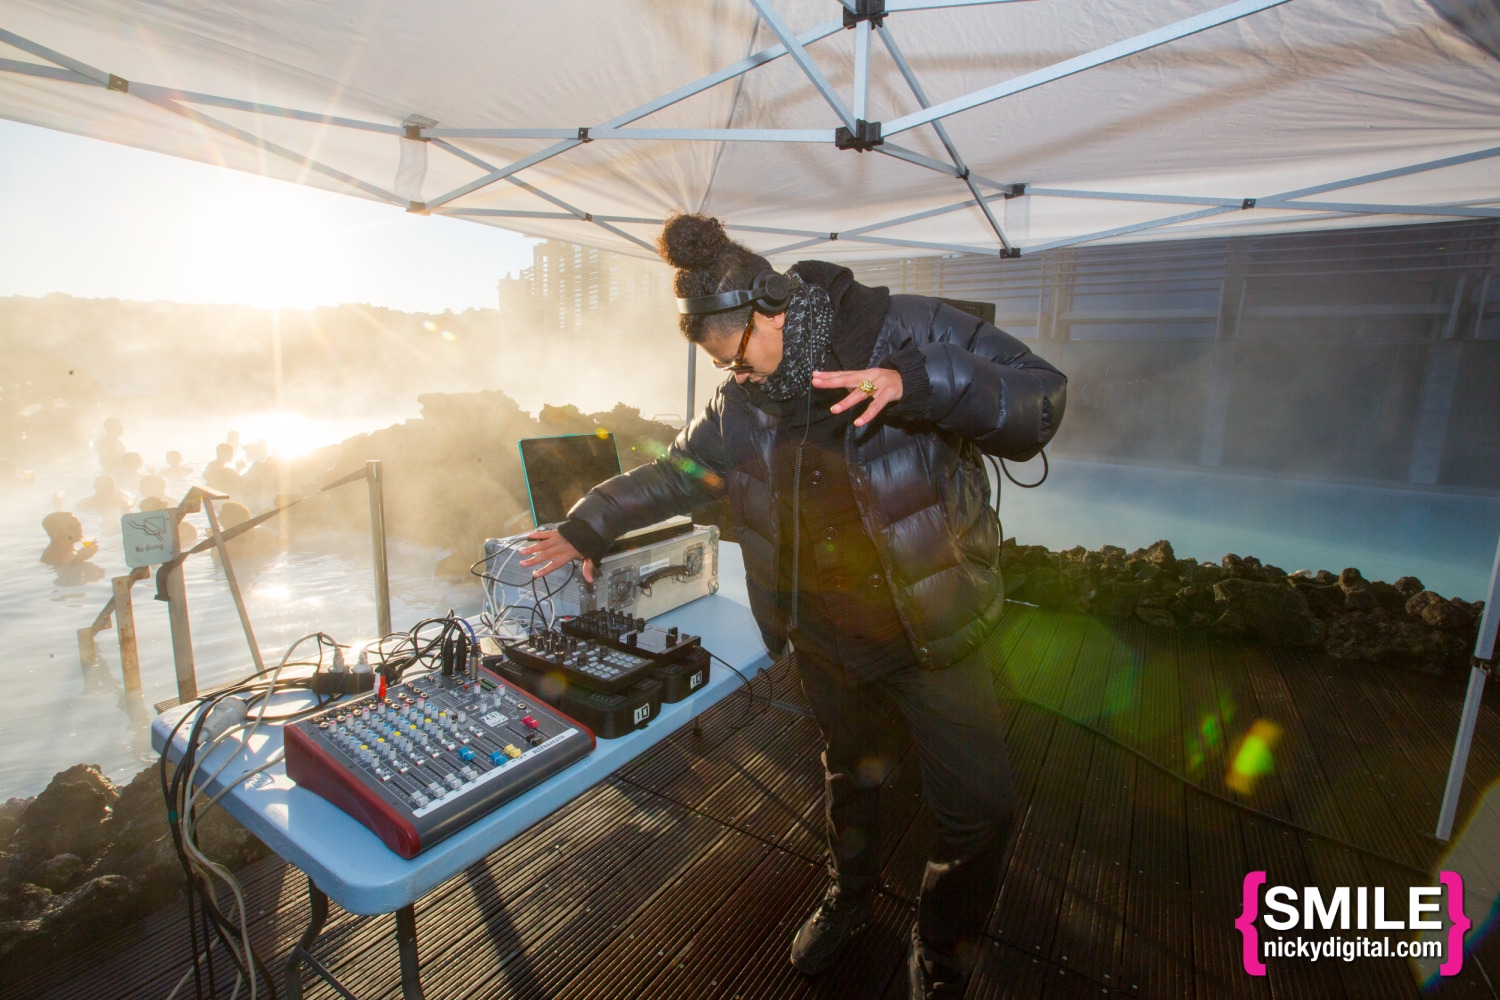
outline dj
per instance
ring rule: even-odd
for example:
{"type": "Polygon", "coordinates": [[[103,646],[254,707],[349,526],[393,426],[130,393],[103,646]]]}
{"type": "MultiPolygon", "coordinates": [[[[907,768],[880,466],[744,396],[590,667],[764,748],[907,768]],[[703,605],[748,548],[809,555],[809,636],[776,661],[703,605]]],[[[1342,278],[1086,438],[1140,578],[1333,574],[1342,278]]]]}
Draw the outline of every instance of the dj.
{"type": "Polygon", "coordinates": [[[805,974],[823,970],[843,944],[871,922],[880,869],[876,829],[878,790],[910,735],[921,770],[924,798],[938,825],[924,874],[908,965],[914,997],[961,996],[980,949],[1016,807],[992,677],[1004,594],[998,563],[998,537],[980,453],[1024,461],[1048,443],[1063,415],[1066,378],[1003,331],[936,300],[860,285],[847,268],[808,260],[778,275],[765,259],[729,239],[717,219],[681,214],[666,222],[659,250],[675,268],[681,331],[731,375],[661,459],[599,485],[574,506],[559,530],[534,532],[523,563],[541,574],[583,557],[586,577],[610,540],[623,533],[727,496],[742,548],[751,607],[768,648],[780,652],[790,640],[803,687],[825,738],[826,819],[833,885],[794,938],[790,961],[805,974]]]}

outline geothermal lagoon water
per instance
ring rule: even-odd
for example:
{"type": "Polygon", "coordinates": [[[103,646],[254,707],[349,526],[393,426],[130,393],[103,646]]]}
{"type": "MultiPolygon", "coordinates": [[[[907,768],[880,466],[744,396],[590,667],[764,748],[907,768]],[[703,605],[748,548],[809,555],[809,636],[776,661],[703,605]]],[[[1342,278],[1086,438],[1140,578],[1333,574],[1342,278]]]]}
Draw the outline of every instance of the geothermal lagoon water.
{"type": "MultiPolygon", "coordinates": [[[[1446,596],[1483,598],[1500,524],[1500,497],[1270,480],[1237,476],[1055,461],[1047,484],[1034,492],[1004,487],[1004,531],[1025,543],[1060,548],[1114,544],[1134,548],[1167,537],[1180,555],[1216,560],[1226,552],[1253,555],[1287,569],[1359,567],[1371,579],[1413,574],[1446,596]]],[[[0,667],[6,723],[0,730],[0,797],[36,794],[58,770],[79,762],[97,763],[115,781],[124,781],[153,759],[143,717],[131,718],[119,691],[119,657],[112,629],[97,636],[105,670],[86,677],[80,667],[75,632],[92,621],[109,596],[108,577],[125,573],[117,520],[80,511],[86,534],[99,539],[101,580],[66,586],[38,558],[45,542],[40,519],[88,494],[97,471],[89,457],[36,464],[33,480],[10,491],[0,506],[0,667]]],[[[348,643],[375,637],[371,557],[362,524],[347,537],[308,542],[258,567],[238,567],[250,615],[268,665],[277,661],[291,640],[319,628],[348,643]]],[[[245,442],[265,437],[283,453],[305,451],[410,416],[415,412],[339,420],[292,418],[155,422],[126,418],[126,442],[157,466],[168,448],[182,451],[186,463],[200,472],[228,428],[236,426],[245,442]]],[[[250,673],[251,659],[222,574],[205,553],[187,561],[186,581],[199,683],[206,688],[250,673]]],[[[398,629],[450,608],[473,614],[483,603],[477,584],[435,582],[432,567],[444,553],[391,540],[392,620],[398,629]]],[[[153,601],[154,579],[134,589],[146,705],[176,695],[165,604],[153,601]]],[[[1038,464],[1012,470],[1024,482],[1041,471],[1038,464]]],[[[197,477],[169,484],[172,496],[179,496],[197,477]]]]}

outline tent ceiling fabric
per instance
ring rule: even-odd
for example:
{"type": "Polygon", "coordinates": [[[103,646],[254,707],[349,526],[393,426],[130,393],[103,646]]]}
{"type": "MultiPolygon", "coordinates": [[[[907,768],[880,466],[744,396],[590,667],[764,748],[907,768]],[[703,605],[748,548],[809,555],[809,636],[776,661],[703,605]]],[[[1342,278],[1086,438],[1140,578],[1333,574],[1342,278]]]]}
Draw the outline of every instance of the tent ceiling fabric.
{"type": "Polygon", "coordinates": [[[455,0],[423,11],[395,0],[242,5],[194,0],[0,0],[0,116],[309,184],[413,208],[644,256],[663,217],[675,210],[709,210],[757,250],[846,260],[939,252],[1025,253],[1092,240],[1170,239],[1500,215],[1500,62],[1424,0],[1160,0],[1003,2],[886,0],[884,22],[845,29],[834,0],[610,0],[455,0]],[[935,108],[1008,82],[1015,92],[928,121],[901,62],[935,108]],[[881,122],[884,142],[865,152],[835,145],[836,128],[881,122]],[[754,67],[663,106],[659,99],[749,58],[754,67]],[[1150,47],[1139,36],[1164,29],[1180,36],[1150,47]],[[782,34],[805,40],[786,55],[782,34]]]}

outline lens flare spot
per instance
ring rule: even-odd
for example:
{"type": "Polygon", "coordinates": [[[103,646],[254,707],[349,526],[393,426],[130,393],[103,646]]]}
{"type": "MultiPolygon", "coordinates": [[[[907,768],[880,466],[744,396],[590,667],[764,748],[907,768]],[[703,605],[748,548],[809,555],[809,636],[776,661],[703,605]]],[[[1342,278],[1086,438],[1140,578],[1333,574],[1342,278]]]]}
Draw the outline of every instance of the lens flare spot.
{"type": "Polygon", "coordinates": [[[1211,714],[1201,719],[1199,731],[1206,746],[1211,749],[1219,746],[1222,738],[1222,731],[1220,721],[1217,715],[1211,714]]]}
{"type": "Polygon", "coordinates": [[[423,329],[430,333],[434,333],[438,332],[439,328],[437,324],[431,320],[423,320],[422,325],[423,329]]]}
{"type": "Polygon", "coordinates": [[[1272,771],[1274,766],[1274,751],[1282,735],[1282,728],[1273,721],[1261,718],[1255,721],[1247,732],[1234,755],[1225,779],[1226,786],[1243,795],[1250,795],[1261,778],[1272,771]]]}
{"type": "Polygon", "coordinates": [[[456,334],[446,329],[441,329],[438,334],[440,338],[446,342],[451,343],[456,342],[457,338],[456,334]]]}

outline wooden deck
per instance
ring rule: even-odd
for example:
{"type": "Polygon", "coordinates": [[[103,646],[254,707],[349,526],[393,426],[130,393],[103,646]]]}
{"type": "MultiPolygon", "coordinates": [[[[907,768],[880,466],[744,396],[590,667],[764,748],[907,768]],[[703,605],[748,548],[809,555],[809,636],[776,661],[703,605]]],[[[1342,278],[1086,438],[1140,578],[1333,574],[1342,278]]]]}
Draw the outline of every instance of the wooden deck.
{"type": "MultiPolygon", "coordinates": [[[[1379,856],[1429,871],[1440,853],[1431,840],[1463,687],[1401,672],[1259,647],[1243,647],[1012,605],[997,667],[1021,809],[988,945],[969,997],[1347,998],[1418,997],[1418,988],[1404,960],[1273,962],[1265,980],[1243,973],[1234,923],[1244,872],[1264,867],[1273,885],[1388,885],[1400,900],[1418,875],[1379,856]],[[1223,784],[1238,738],[1259,718],[1281,727],[1274,768],[1244,797],[1223,784]],[[1309,836],[1205,794],[1234,799],[1328,837],[1309,836]],[[1085,721],[1119,742],[1104,739],[1068,719],[1085,721]],[[1010,696],[1010,691],[1057,709],[1057,714],[1010,696]],[[1126,749],[1191,780],[1186,784],[1126,749]]],[[[790,935],[824,890],[819,739],[812,721],[732,699],[704,718],[702,737],[683,733],[417,904],[423,982],[427,998],[905,998],[904,952],[931,825],[910,757],[892,774],[882,796],[885,873],[876,926],[815,981],[802,978],[786,961],[790,935]]],[[[39,972],[7,993],[15,999],[165,998],[188,966],[185,910],[178,906],[102,941],[87,962],[39,972]]],[[[399,997],[393,918],[355,918],[336,910],[315,953],[362,999],[399,997]]],[[[277,969],[308,918],[304,877],[273,857],[244,871],[257,947],[277,969]]],[[[1500,772],[1500,717],[1492,697],[1480,720],[1459,820],[1500,772]]],[[[1494,998],[1484,974],[1500,976],[1500,944],[1493,933],[1458,979],[1442,982],[1429,996],[1494,998]]],[[[776,675],[776,696],[801,702],[801,693],[783,666],[776,675]]],[[[336,996],[318,982],[309,997],[336,996]]]]}

